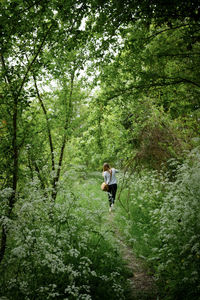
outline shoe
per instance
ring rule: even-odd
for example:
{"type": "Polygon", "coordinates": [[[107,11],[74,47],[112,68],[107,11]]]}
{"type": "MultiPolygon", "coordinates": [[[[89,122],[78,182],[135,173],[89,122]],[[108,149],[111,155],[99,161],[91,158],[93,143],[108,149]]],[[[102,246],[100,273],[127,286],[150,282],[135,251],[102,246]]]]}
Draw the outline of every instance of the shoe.
{"type": "Polygon", "coordinates": [[[109,211],[111,214],[112,209],[110,206],[109,211]]]}

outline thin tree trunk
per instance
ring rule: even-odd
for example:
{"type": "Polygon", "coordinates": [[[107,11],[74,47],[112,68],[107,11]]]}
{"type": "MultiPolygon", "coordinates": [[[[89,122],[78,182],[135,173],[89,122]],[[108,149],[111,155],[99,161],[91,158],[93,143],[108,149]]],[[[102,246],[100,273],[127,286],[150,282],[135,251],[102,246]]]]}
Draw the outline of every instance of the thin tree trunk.
{"type": "Polygon", "coordinates": [[[13,143],[12,141],[13,149],[13,181],[12,186],[13,192],[10,199],[9,204],[9,216],[13,208],[14,204],[16,200],[16,193],[18,177],[18,154],[17,135],[17,126],[18,108],[18,100],[17,97],[14,101],[14,105],[13,120],[13,143]]]}
{"type": "MultiPolygon", "coordinates": [[[[12,193],[9,199],[9,202],[8,217],[10,217],[16,198],[16,192],[18,176],[18,155],[17,134],[17,127],[18,107],[18,97],[13,94],[15,93],[12,92],[14,100],[13,111],[13,136],[12,140],[13,156],[13,164],[12,185],[12,193]]],[[[3,223],[2,228],[2,233],[0,251],[0,264],[5,254],[7,237],[6,227],[3,223]]],[[[9,84],[11,91],[12,89],[11,82],[9,76],[7,75],[7,71],[4,59],[4,58],[1,54],[1,58],[2,66],[6,74],[5,75],[5,80],[7,84],[9,84]]]]}
{"type": "Polygon", "coordinates": [[[2,228],[1,242],[0,255],[0,264],[3,259],[5,254],[6,244],[7,238],[5,225],[3,223],[2,228]]]}
{"type": "Polygon", "coordinates": [[[102,112],[102,104],[100,103],[99,102],[98,118],[97,120],[98,124],[98,130],[97,141],[99,149],[101,154],[103,153],[102,138],[102,127],[101,125],[103,113],[102,112]]]}
{"type": "MultiPolygon", "coordinates": [[[[13,152],[13,168],[12,187],[12,193],[9,199],[9,205],[8,214],[8,218],[11,215],[14,204],[16,200],[16,193],[18,177],[18,155],[17,136],[17,117],[18,99],[16,98],[14,99],[13,118],[13,138],[12,142],[13,152]]],[[[0,252],[0,264],[5,254],[7,237],[6,228],[6,227],[3,223],[2,228],[2,234],[0,252]]]]}
{"type": "Polygon", "coordinates": [[[71,75],[71,82],[69,99],[68,106],[68,111],[66,117],[64,129],[64,133],[63,140],[61,148],[59,160],[57,172],[55,177],[53,181],[53,185],[52,198],[54,202],[55,202],[57,194],[57,185],[59,181],[61,168],[62,166],[63,159],[65,147],[67,139],[67,132],[66,132],[69,126],[69,124],[72,112],[72,96],[73,92],[74,80],[75,71],[74,69],[71,75]]]}
{"type": "MultiPolygon", "coordinates": [[[[18,101],[21,94],[21,92],[27,79],[28,75],[38,56],[41,51],[43,46],[50,31],[52,27],[52,25],[51,25],[44,36],[38,49],[31,62],[29,63],[28,64],[27,69],[19,87],[17,93],[13,92],[11,80],[7,74],[7,70],[4,59],[3,55],[1,55],[1,61],[3,69],[5,72],[5,80],[7,84],[9,84],[10,88],[12,92],[14,101],[13,112],[13,137],[12,141],[13,153],[13,166],[12,183],[12,187],[13,191],[9,201],[8,217],[10,217],[16,200],[17,183],[18,179],[18,154],[17,133],[17,128],[18,106],[18,101]]],[[[2,224],[2,233],[0,249],[0,263],[1,263],[4,257],[6,249],[7,239],[7,235],[6,226],[2,224]]]]}
{"type": "Polygon", "coordinates": [[[52,170],[55,171],[55,163],[54,150],[52,138],[51,132],[49,124],[49,121],[46,109],[43,102],[38,89],[36,79],[34,75],[33,76],[34,82],[38,98],[40,104],[46,119],[47,130],[48,134],[49,144],[50,146],[51,156],[52,170]]]}

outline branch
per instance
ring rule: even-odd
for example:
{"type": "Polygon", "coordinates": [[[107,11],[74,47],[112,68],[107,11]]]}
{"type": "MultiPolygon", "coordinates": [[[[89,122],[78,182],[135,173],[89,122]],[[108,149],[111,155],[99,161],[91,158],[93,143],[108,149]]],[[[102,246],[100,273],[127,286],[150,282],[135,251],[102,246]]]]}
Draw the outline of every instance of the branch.
{"type": "Polygon", "coordinates": [[[183,83],[188,83],[194,85],[198,87],[200,87],[200,84],[193,81],[189,79],[179,77],[177,78],[163,78],[166,80],[172,80],[167,82],[166,81],[160,82],[151,83],[151,84],[132,85],[129,87],[128,88],[119,90],[120,91],[116,94],[112,96],[106,98],[107,101],[113,100],[113,99],[128,93],[131,93],[135,88],[136,90],[143,89],[149,89],[153,87],[162,87],[166,86],[175,85],[183,83]]]}
{"type": "Polygon", "coordinates": [[[171,53],[172,54],[168,53],[154,54],[151,56],[156,57],[188,57],[186,58],[193,56],[200,56],[200,52],[192,52],[190,53],[173,53],[175,54],[171,53]]]}
{"type": "Polygon", "coordinates": [[[50,128],[49,123],[49,121],[46,109],[43,102],[38,89],[35,76],[33,74],[34,83],[38,99],[41,106],[46,119],[47,129],[48,134],[49,142],[51,153],[52,170],[54,171],[55,169],[55,165],[54,150],[52,137],[50,128]]]}
{"type": "Polygon", "coordinates": [[[36,60],[43,46],[48,35],[50,31],[53,26],[53,24],[51,24],[51,25],[44,36],[42,41],[34,57],[28,66],[25,74],[19,89],[16,97],[18,98],[21,93],[21,91],[25,83],[29,72],[30,72],[31,68],[36,60]]]}
{"type": "Polygon", "coordinates": [[[5,72],[5,82],[9,84],[10,85],[11,85],[11,81],[7,73],[7,70],[5,62],[3,55],[4,54],[0,54],[1,58],[1,60],[2,66],[5,72]]]}
{"type": "Polygon", "coordinates": [[[156,32],[150,36],[144,39],[147,40],[151,39],[159,35],[160,34],[162,34],[164,32],[173,30],[178,29],[184,27],[186,27],[192,24],[186,23],[188,24],[183,24],[178,26],[164,29],[158,32],[156,32]]]}
{"type": "Polygon", "coordinates": [[[200,88],[200,84],[195,82],[191,80],[186,78],[181,78],[180,76],[180,80],[182,80],[182,82],[189,83],[200,88]]]}

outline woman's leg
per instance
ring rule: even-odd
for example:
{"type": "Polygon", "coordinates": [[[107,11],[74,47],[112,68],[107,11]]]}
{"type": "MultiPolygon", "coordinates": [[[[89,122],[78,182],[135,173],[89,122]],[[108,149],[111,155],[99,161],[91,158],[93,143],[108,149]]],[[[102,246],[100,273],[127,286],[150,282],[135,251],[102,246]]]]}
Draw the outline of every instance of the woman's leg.
{"type": "Polygon", "coordinates": [[[114,204],[117,190],[117,184],[113,184],[112,187],[112,192],[113,204],[114,204]]]}
{"type": "Polygon", "coordinates": [[[115,199],[117,188],[117,184],[112,184],[114,185],[109,185],[108,196],[110,207],[113,203],[114,205],[115,199]]]}
{"type": "Polygon", "coordinates": [[[110,208],[113,203],[113,200],[112,191],[109,185],[108,196],[109,204],[110,208]]]}

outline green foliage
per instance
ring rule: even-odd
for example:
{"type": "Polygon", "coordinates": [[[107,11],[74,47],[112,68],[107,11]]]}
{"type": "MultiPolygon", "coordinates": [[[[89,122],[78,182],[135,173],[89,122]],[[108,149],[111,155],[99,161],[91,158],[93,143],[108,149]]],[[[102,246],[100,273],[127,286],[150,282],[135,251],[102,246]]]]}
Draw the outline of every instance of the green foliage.
{"type": "MultiPolygon", "coordinates": [[[[100,73],[99,78],[101,86],[101,90],[96,97],[96,108],[91,104],[91,117],[99,116],[99,110],[101,117],[95,132],[100,129],[103,150],[95,146],[93,153],[100,152],[102,158],[107,158],[112,162],[114,156],[118,161],[123,159],[123,165],[135,157],[136,163],[159,169],[168,159],[173,158],[183,159],[185,150],[191,149],[195,146],[191,137],[196,138],[200,129],[198,124],[199,114],[199,47],[198,39],[196,35],[198,24],[179,23],[179,21],[174,21],[173,26],[163,25],[159,28],[153,23],[147,28],[142,21],[138,21],[128,26],[120,28],[119,33],[120,47],[114,58],[109,64],[99,64],[100,73]],[[194,72],[192,65],[198,66],[194,72]]],[[[95,134],[93,134],[93,146],[95,139],[95,134]]]]}
{"type": "MultiPolygon", "coordinates": [[[[74,190],[63,188],[69,173],[64,177],[59,194],[59,202],[52,206],[52,202],[43,197],[39,187],[39,183],[36,179],[25,186],[23,193],[19,197],[15,210],[15,216],[12,221],[3,217],[2,221],[9,223],[9,243],[7,253],[1,268],[2,275],[0,280],[1,292],[1,297],[5,296],[14,299],[45,299],[126,299],[126,279],[127,273],[122,262],[117,249],[113,244],[112,234],[107,224],[105,210],[107,213],[107,201],[102,201],[102,192],[96,193],[96,176],[81,185],[80,175],[85,173],[80,168],[79,176],[72,178],[70,185],[74,185],[74,190]]],[[[5,198],[9,191],[2,191],[1,196],[5,198]]]]}
{"type": "Polygon", "coordinates": [[[154,249],[154,253],[160,261],[157,270],[163,284],[167,280],[169,288],[174,296],[183,297],[197,299],[199,294],[200,288],[199,284],[200,270],[199,253],[200,255],[200,238],[199,234],[200,230],[200,216],[199,207],[200,195],[199,182],[200,176],[199,153],[199,149],[197,149],[191,153],[187,160],[179,169],[175,183],[168,186],[168,192],[162,207],[159,213],[155,211],[155,220],[157,217],[157,213],[160,214],[159,221],[160,226],[159,237],[162,244],[161,249],[154,249]]]}
{"type": "Polygon", "coordinates": [[[199,226],[200,222],[199,206],[200,196],[199,182],[200,178],[199,149],[195,149],[188,157],[184,164],[177,166],[176,162],[172,160],[170,163],[178,168],[175,181],[170,182],[166,174],[161,175],[156,172],[144,172],[127,179],[127,185],[129,186],[121,199],[119,204],[121,208],[117,218],[121,224],[121,229],[134,250],[151,266],[157,278],[161,293],[162,299],[198,299],[199,292],[200,288],[199,284],[200,270],[199,257],[200,251],[199,234],[200,230],[199,226]]]}
{"type": "Polygon", "coordinates": [[[197,152],[186,159],[186,152],[199,146],[200,117],[199,96],[200,79],[199,46],[199,5],[198,1],[142,1],[83,1],[65,0],[31,1],[4,1],[0,2],[1,18],[0,129],[0,171],[1,223],[0,266],[3,275],[0,280],[2,294],[13,299],[103,299],[126,299],[126,272],[113,241],[106,217],[107,203],[100,203],[102,196],[94,186],[102,182],[95,172],[101,170],[103,162],[107,161],[118,167],[126,168],[125,176],[120,183],[123,190],[125,180],[128,185],[120,201],[122,215],[117,218],[129,242],[138,254],[150,263],[158,278],[159,283],[169,299],[186,297],[195,298],[199,291],[198,281],[199,273],[199,160],[197,152]],[[137,168],[138,174],[128,175],[127,171],[131,173],[137,168]],[[167,172],[160,173],[151,169],[167,172]],[[91,176],[87,172],[92,169],[91,176]]]}

